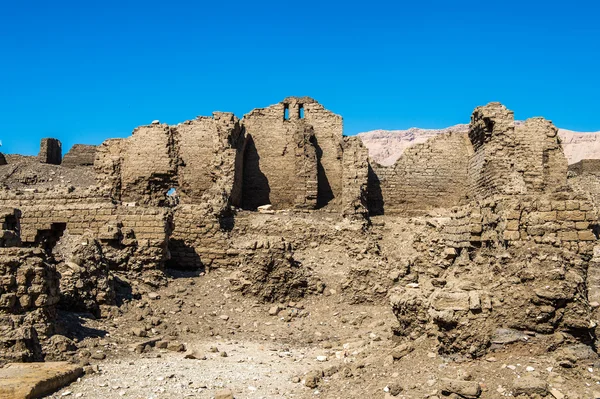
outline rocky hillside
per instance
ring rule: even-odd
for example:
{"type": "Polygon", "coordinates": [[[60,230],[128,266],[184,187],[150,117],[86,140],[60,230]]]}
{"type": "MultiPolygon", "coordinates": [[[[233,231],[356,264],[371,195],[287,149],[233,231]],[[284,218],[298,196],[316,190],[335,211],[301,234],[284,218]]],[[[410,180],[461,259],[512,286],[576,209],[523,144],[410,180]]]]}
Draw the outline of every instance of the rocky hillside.
{"type": "MultiPolygon", "coordinates": [[[[459,124],[443,129],[429,129],[411,128],[407,130],[375,130],[358,134],[369,151],[370,157],[380,164],[386,166],[393,165],[402,154],[406,148],[416,144],[423,143],[433,136],[444,133],[453,132],[467,132],[468,128],[468,124],[459,124]]],[[[559,129],[559,133],[565,154],[568,160],[569,164],[575,163],[583,159],[595,159],[600,158],[600,132],[579,132],[563,129],[559,129]]]]}

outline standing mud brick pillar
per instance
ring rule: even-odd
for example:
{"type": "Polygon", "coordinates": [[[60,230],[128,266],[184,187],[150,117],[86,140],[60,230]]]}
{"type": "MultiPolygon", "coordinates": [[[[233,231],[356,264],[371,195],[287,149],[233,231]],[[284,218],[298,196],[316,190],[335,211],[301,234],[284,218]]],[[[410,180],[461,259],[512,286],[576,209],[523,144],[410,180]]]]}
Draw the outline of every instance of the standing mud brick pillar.
{"type": "Polygon", "coordinates": [[[40,149],[38,156],[39,162],[49,164],[60,165],[62,158],[62,150],[61,143],[59,140],[52,138],[45,138],[41,140],[40,149]]]}

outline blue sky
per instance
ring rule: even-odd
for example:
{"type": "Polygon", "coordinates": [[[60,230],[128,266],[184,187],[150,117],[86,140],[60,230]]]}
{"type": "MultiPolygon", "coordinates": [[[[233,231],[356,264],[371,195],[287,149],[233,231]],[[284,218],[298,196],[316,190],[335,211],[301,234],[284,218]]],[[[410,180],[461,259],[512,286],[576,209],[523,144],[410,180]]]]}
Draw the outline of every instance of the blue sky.
{"type": "Polygon", "coordinates": [[[600,131],[600,6],[597,1],[367,1],[137,1],[50,1],[4,0],[0,2],[0,113],[3,128],[0,134],[4,153],[37,153],[41,137],[59,137],[65,151],[74,143],[100,144],[106,138],[128,136],[134,127],[158,119],[172,124],[217,110],[233,112],[240,117],[254,108],[268,106],[290,95],[310,95],[344,118],[346,135],[379,128],[402,129],[414,126],[432,128],[467,122],[474,107],[492,101],[502,101],[520,119],[543,115],[565,129],[600,131]]]}

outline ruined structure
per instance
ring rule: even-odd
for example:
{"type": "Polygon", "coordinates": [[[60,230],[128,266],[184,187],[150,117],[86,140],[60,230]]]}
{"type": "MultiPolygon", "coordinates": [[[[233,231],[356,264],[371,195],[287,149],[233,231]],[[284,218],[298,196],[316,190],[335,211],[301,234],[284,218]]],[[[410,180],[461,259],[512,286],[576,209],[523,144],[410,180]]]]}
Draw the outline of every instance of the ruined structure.
{"type": "Polygon", "coordinates": [[[60,165],[62,158],[62,146],[60,141],[56,139],[52,138],[45,138],[41,140],[40,151],[38,155],[38,158],[41,163],[45,163],[49,164],[60,165]]]}
{"type": "MultiPolygon", "coordinates": [[[[290,97],[270,107],[255,109],[240,119],[227,111],[173,125],[156,123],[136,128],[128,139],[109,139],[97,147],[76,145],[65,157],[60,169],[94,172],[95,185],[64,184],[54,188],[39,188],[36,179],[24,179],[0,192],[2,235],[0,242],[0,320],[11,329],[0,331],[4,359],[35,360],[44,357],[39,344],[52,335],[57,311],[79,311],[107,318],[126,290],[130,300],[165,283],[164,268],[200,271],[225,270],[230,289],[261,302],[295,302],[307,295],[339,294],[351,304],[390,302],[398,323],[394,333],[408,342],[425,333],[436,338],[440,355],[478,358],[511,334],[528,331],[543,335],[563,333],[567,341],[593,346],[600,316],[592,303],[600,298],[600,261],[596,245],[600,194],[595,163],[586,161],[568,167],[552,122],[536,117],[515,125],[513,113],[497,102],[474,109],[468,131],[448,132],[408,149],[391,167],[373,163],[359,138],[343,136],[342,119],[311,98],[290,97]],[[340,266],[347,257],[352,266],[321,277],[314,251],[325,242],[340,266]],[[386,224],[403,226],[400,230],[387,229],[386,224]],[[327,291],[326,277],[336,287],[327,291]]],[[[60,141],[45,138],[38,161],[60,165],[60,141]]]]}
{"type": "Polygon", "coordinates": [[[95,160],[96,146],[91,145],[75,144],[63,158],[61,165],[66,167],[91,166],[93,165],[95,160]]]}

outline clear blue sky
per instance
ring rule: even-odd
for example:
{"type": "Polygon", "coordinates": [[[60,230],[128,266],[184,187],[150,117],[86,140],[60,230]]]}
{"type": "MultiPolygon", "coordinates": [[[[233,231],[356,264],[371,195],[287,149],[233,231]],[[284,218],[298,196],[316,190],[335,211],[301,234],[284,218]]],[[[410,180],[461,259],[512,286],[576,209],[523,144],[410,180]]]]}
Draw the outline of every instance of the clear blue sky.
{"type": "Polygon", "coordinates": [[[59,137],[65,151],[74,143],[100,144],[106,138],[128,136],[134,127],[158,119],[172,124],[217,110],[233,112],[240,117],[252,109],[276,103],[288,95],[309,95],[344,117],[346,135],[379,128],[440,127],[467,122],[474,107],[492,101],[500,101],[515,111],[517,119],[543,115],[560,127],[586,131],[600,130],[600,8],[599,1],[457,1],[218,1],[81,1],[49,1],[5,0],[0,3],[0,105],[2,152],[36,154],[42,137],[59,137]]]}

